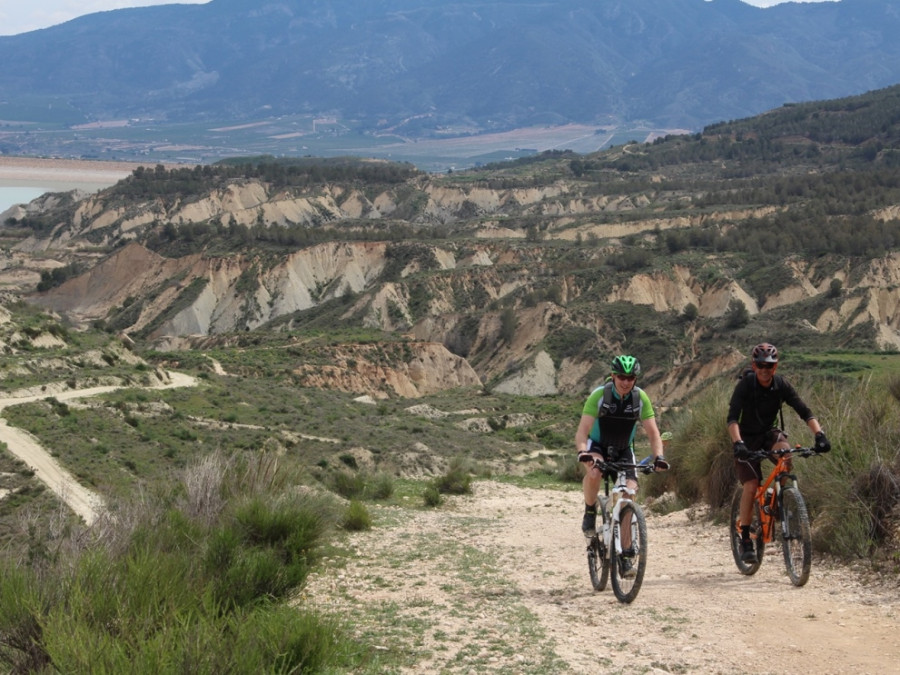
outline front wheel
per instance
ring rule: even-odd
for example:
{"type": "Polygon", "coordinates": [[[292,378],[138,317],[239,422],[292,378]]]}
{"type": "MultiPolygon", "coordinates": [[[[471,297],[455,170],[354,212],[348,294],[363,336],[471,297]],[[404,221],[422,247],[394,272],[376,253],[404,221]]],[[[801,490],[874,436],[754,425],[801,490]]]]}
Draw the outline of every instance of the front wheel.
{"type": "Polygon", "coordinates": [[[613,549],[611,559],[611,581],[613,590],[619,602],[630,603],[635,599],[641,587],[646,567],[648,542],[645,517],[639,505],[632,502],[621,507],[619,524],[614,524],[613,539],[613,549]],[[623,549],[621,541],[626,527],[630,531],[632,556],[624,557],[615,552],[623,549]]]}
{"type": "Polygon", "coordinates": [[[751,540],[755,543],[756,563],[747,563],[742,560],[743,551],[740,524],[740,506],[743,492],[743,488],[740,484],[736,489],[732,501],[730,524],[731,534],[730,538],[732,551],[735,562],[741,574],[752,575],[757,572],[762,562],[765,545],[763,538],[759,507],[758,503],[754,500],[750,532],[751,540]]]}
{"type": "Polygon", "coordinates": [[[603,538],[604,527],[609,520],[609,513],[603,504],[598,514],[600,522],[597,532],[588,545],[587,550],[588,564],[590,576],[593,587],[596,591],[603,591],[606,587],[609,575],[610,561],[603,538]]]}
{"type": "Polygon", "coordinates": [[[781,493],[782,541],[785,564],[791,581],[795,586],[803,586],[808,580],[811,567],[811,535],[808,514],[804,499],[798,488],[791,486],[783,489],[781,493]]]}

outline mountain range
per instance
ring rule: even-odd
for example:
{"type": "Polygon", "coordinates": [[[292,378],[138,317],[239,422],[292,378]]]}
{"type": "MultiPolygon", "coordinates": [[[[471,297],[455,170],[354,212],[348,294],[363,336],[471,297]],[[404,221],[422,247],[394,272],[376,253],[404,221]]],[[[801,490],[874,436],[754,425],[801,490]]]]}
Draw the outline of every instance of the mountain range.
{"type": "MultiPolygon", "coordinates": [[[[582,0],[434,2],[430,0],[261,0],[214,0],[202,5],[163,5],[90,14],[54,27],[0,39],[0,151],[4,154],[170,159],[188,156],[201,160],[261,152],[287,155],[356,153],[404,158],[402,145],[428,139],[472,139],[517,129],[576,126],[572,139],[510,138],[508,151],[571,147],[579,152],[668,130],[697,131],[707,124],[755,115],[784,104],[859,94],[900,82],[900,9],[890,0],[852,0],[755,8],[737,0],[582,0]]],[[[486,151],[469,147],[469,157],[486,151]]]]}

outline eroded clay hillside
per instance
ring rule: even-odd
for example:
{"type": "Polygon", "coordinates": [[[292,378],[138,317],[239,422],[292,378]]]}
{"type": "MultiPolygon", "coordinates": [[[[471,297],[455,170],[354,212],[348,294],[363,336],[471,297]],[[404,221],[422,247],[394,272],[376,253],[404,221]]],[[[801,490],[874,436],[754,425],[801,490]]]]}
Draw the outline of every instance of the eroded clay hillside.
{"type": "Polygon", "coordinates": [[[92,323],[156,348],[183,349],[249,332],[281,332],[289,342],[309,331],[364,331],[333,351],[330,377],[320,369],[309,378],[351,390],[373,380],[384,395],[413,395],[422,389],[474,381],[496,390],[538,395],[581,392],[602,379],[609,355],[626,350],[639,356],[645,367],[644,383],[663,403],[676,404],[713,374],[738,365],[751,345],[766,338],[803,354],[839,349],[892,350],[900,349],[900,176],[893,159],[900,136],[884,118],[895,108],[890,92],[863,99],[790,107],[755,120],[716,125],[700,135],[629,144],[589,156],[556,152],[451,175],[425,175],[411,166],[369,161],[248,162],[188,169],[140,169],[111,188],[87,197],[45,197],[4,217],[5,277],[33,303],[63,315],[77,326],[92,323]],[[366,352],[369,342],[406,343],[390,360],[366,352]]]}
{"type": "MultiPolygon", "coordinates": [[[[420,229],[453,223],[466,237],[429,241],[329,241],[266,254],[249,246],[222,256],[203,251],[177,256],[158,254],[142,243],[164,221],[182,226],[216,219],[244,229],[261,220],[269,228],[312,225],[315,217],[360,228],[360,219],[382,221],[399,206],[391,190],[367,198],[359,190],[335,199],[342,189],[329,186],[317,197],[269,193],[260,183],[241,183],[213,191],[189,203],[111,205],[102,193],[79,202],[68,221],[18,243],[17,252],[86,251],[90,242],[117,246],[86,270],[48,291],[31,295],[31,301],[80,323],[108,322],[113,328],[168,348],[189,347],[201,337],[265,328],[303,326],[307,312],[328,307],[333,325],[359,326],[414,338],[422,363],[464,362],[432,371],[411,361],[392,364],[390,374],[349,370],[337,356],[331,382],[351,390],[365,380],[382,382],[381,389],[405,396],[422,392],[413,373],[432,372],[427,388],[481,382],[513,393],[547,394],[581,391],[597,379],[596,355],[625,350],[647,353],[644,341],[654,343],[648,363],[656,395],[674,403],[706,376],[734,366],[741,360],[740,325],[728,326],[727,316],[739,302],[751,320],[780,321],[785,315],[812,337],[854,333],[882,350],[900,348],[900,314],[895,289],[900,271],[900,257],[892,253],[870,261],[785,259],[777,288],[763,297],[729,270],[728,256],[660,255],[646,270],[615,270],[604,263],[624,247],[624,238],[653,245],[664,230],[692,227],[686,216],[632,218],[626,223],[596,223],[597,214],[632,211],[637,199],[578,199],[564,180],[538,189],[451,188],[418,182],[424,200],[417,220],[420,229]],[[516,221],[538,214],[539,234],[503,225],[503,213],[515,207],[516,221]]],[[[723,212],[715,217],[725,224],[738,216],[723,212]]],[[[353,363],[368,363],[365,354],[357,354],[353,363]]],[[[309,381],[329,380],[320,374],[309,381]]]]}

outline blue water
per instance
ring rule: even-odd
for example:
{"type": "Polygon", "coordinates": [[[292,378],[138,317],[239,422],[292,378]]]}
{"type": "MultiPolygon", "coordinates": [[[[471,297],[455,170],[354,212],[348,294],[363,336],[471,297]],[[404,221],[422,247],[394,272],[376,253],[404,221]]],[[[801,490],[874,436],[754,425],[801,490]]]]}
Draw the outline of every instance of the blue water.
{"type": "Polygon", "coordinates": [[[0,186],[0,213],[2,213],[15,204],[25,204],[47,192],[53,190],[45,187],[8,187],[0,186]]]}

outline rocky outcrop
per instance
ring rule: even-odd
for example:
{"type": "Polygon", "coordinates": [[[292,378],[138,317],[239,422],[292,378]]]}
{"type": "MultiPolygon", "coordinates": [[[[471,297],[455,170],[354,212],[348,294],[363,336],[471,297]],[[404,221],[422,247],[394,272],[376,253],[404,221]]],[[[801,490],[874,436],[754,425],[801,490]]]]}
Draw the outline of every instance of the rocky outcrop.
{"type": "Polygon", "coordinates": [[[443,345],[437,343],[407,342],[382,345],[343,345],[330,353],[326,364],[298,364],[292,369],[302,386],[329,388],[354,393],[367,394],[376,398],[386,398],[390,396],[418,397],[458,387],[481,387],[481,380],[466,360],[450,353],[443,345]]]}

